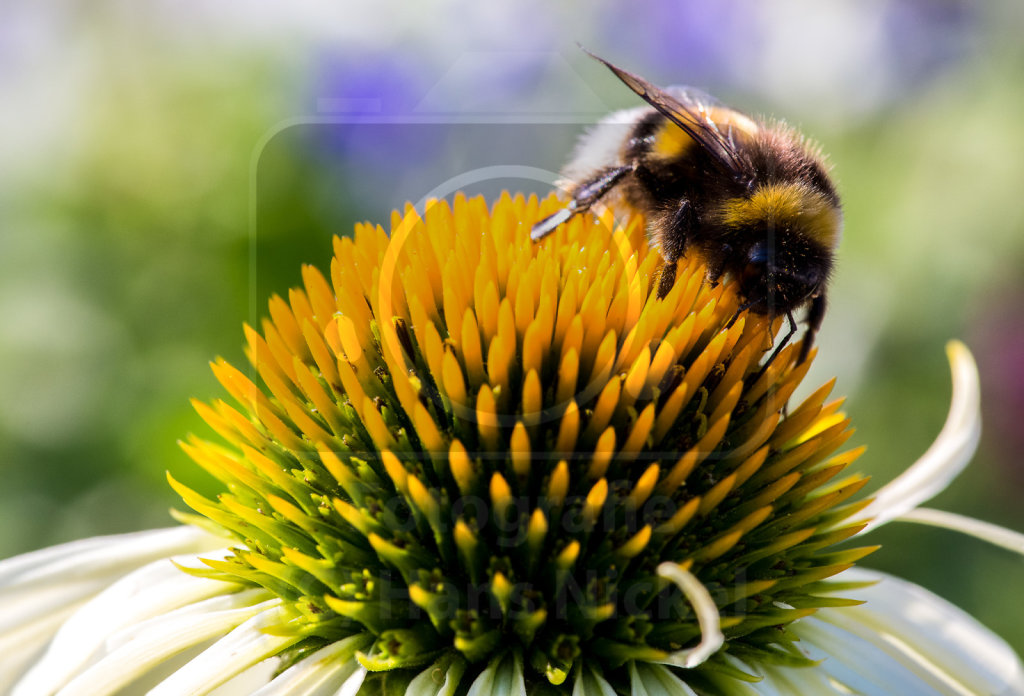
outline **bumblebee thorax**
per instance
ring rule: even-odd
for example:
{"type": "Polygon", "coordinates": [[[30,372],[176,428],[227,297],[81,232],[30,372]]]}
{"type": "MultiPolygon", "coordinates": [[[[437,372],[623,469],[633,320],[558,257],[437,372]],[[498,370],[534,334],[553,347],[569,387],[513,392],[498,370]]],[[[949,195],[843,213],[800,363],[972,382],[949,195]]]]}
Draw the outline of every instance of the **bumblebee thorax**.
{"type": "Polygon", "coordinates": [[[725,199],[713,214],[717,222],[730,230],[758,230],[767,233],[775,232],[794,233],[830,249],[837,245],[841,236],[842,219],[840,211],[827,194],[804,181],[788,181],[756,184],[748,196],[734,197],[725,199]]]}

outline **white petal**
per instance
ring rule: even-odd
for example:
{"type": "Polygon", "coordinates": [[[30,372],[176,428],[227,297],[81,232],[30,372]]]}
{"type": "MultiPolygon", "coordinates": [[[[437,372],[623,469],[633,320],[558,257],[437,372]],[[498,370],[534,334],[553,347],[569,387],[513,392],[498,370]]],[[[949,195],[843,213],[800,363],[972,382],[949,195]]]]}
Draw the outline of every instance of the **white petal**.
{"type": "MultiPolygon", "coordinates": [[[[44,655],[22,679],[15,694],[46,694],[54,692],[66,683],[91,660],[101,658],[109,638],[119,630],[136,625],[145,620],[216,595],[238,592],[242,586],[188,575],[166,558],[139,569],[122,578],[82,606],[62,625],[44,655]]],[[[179,563],[196,565],[196,557],[175,558],[179,563]]],[[[223,551],[212,555],[223,556],[223,551]]]]}
{"type": "Polygon", "coordinates": [[[976,448],[981,430],[979,379],[976,365],[968,349],[961,342],[953,341],[947,345],[953,380],[953,391],[949,413],[940,434],[926,452],[908,469],[877,492],[872,503],[859,513],[856,520],[869,521],[865,531],[902,515],[922,504],[940,492],[966,467],[976,448]]]}
{"type": "Polygon", "coordinates": [[[290,667],[256,692],[251,696],[353,696],[362,684],[367,672],[355,658],[355,652],[364,648],[372,642],[372,637],[367,634],[358,634],[330,644],[290,667]]]}
{"type": "Polygon", "coordinates": [[[415,677],[408,686],[404,696],[452,696],[455,691],[466,668],[466,663],[463,659],[446,657],[439,660],[415,677]]]}
{"type": "Polygon", "coordinates": [[[233,630],[149,692],[149,696],[202,696],[236,675],[274,655],[298,640],[298,635],[272,635],[263,629],[278,625],[286,618],[278,600],[272,600],[257,606],[265,609],[233,630]]]}
{"type": "Polygon", "coordinates": [[[909,521],[944,528],[963,533],[988,542],[1019,554],[1024,555],[1024,534],[994,524],[957,514],[928,508],[918,508],[899,516],[899,521],[909,521]]]}
{"type": "Polygon", "coordinates": [[[664,562],[657,567],[657,574],[676,583],[693,607],[701,633],[701,640],[695,647],[672,652],[664,659],[652,662],[686,668],[692,668],[701,664],[721,648],[724,642],[724,636],[721,631],[719,614],[716,603],[702,583],[693,575],[676,563],[664,562]]]}
{"type": "Polygon", "coordinates": [[[469,690],[467,696],[526,696],[526,691],[521,658],[517,651],[512,650],[493,660],[489,665],[474,681],[469,690]]]}
{"type": "Polygon", "coordinates": [[[156,558],[205,550],[224,546],[224,539],[194,527],[183,525],[168,528],[123,534],[88,538],[46,548],[0,561],[0,587],[43,581],[52,581],[53,577],[104,575],[111,568],[133,567],[156,558]]]}
{"type": "Polygon", "coordinates": [[[630,662],[629,667],[631,696],[697,696],[695,692],[667,668],[659,664],[630,662]]]}
{"type": "Polygon", "coordinates": [[[129,534],[90,538],[48,548],[0,561],[0,634],[80,602],[108,586],[114,579],[155,560],[179,554],[196,553],[224,546],[224,540],[194,527],[181,526],[129,534]]]}
{"type": "Polygon", "coordinates": [[[0,653],[3,657],[0,661],[0,694],[7,694],[10,687],[24,674],[43,652],[46,646],[65,619],[74,610],[73,605],[65,610],[52,612],[48,615],[0,634],[0,653]]]}
{"type": "Polygon", "coordinates": [[[855,693],[867,696],[916,696],[993,694],[1003,696],[1024,695],[1024,668],[1011,648],[966,613],[917,585],[883,574],[856,569],[842,574],[843,581],[878,581],[875,586],[842,592],[843,596],[867,601],[862,606],[825,609],[792,625],[792,631],[801,638],[800,646],[811,658],[824,660],[818,667],[765,669],[766,680],[753,686],[759,694],[784,694],[788,696],[812,696],[855,693]]]}
{"type": "Polygon", "coordinates": [[[209,696],[249,696],[270,682],[278,672],[280,668],[280,660],[275,657],[263,661],[245,670],[210,692],[209,696]]]}
{"type": "Polygon", "coordinates": [[[92,597],[124,575],[155,560],[176,554],[198,552],[224,545],[224,540],[194,527],[179,526],[171,528],[85,539],[48,548],[0,561],[0,652],[4,657],[0,662],[0,693],[6,693],[40,655],[64,621],[92,597]]]}
{"type": "MultiPolygon", "coordinates": [[[[276,619],[280,603],[278,599],[266,600],[270,593],[262,589],[253,589],[204,600],[126,628],[110,637],[107,654],[72,679],[60,692],[61,696],[97,696],[111,693],[154,670],[187,649],[226,634],[230,636],[243,627],[271,617],[276,619]]],[[[211,674],[204,675],[204,686],[214,687],[260,660],[251,660],[239,667],[226,657],[222,656],[223,664],[211,674]]],[[[36,692],[18,689],[15,696],[42,696],[36,692]]],[[[205,652],[212,650],[225,639],[220,640],[205,652]]],[[[181,674],[188,666],[175,674],[181,674]]],[[[190,693],[183,690],[179,694],[190,693]]]]}
{"type": "Polygon", "coordinates": [[[610,683],[589,666],[586,666],[578,671],[572,694],[572,696],[617,696],[610,683]]]}

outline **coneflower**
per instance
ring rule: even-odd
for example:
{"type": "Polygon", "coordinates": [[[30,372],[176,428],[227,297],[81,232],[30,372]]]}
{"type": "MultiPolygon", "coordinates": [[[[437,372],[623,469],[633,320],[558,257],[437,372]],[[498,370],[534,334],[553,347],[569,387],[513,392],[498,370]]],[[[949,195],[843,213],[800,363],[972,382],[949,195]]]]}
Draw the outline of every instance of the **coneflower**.
{"type": "MultiPolygon", "coordinates": [[[[932,451],[872,501],[857,496],[867,479],[847,469],[862,451],[841,449],[852,431],[828,382],[798,404],[790,400],[811,362],[796,364],[797,342],[768,363],[774,326],[763,317],[742,313],[731,282],[710,286],[699,261],[680,262],[674,289],[657,299],[660,256],[646,245],[641,219],[614,230],[610,219],[575,218],[542,244],[530,244],[529,229],[557,202],[504,196],[494,207],[459,196],[391,217],[391,230],[359,224],[353,238],[336,238],[329,279],[310,266],[303,269],[304,287],[272,299],[261,331],[245,327],[250,375],[218,359],[212,369],[235,403],[195,404],[226,445],[190,437],[185,452],[227,487],[214,501],[170,480],[196,514],[180,514],[181,528],[68,545],[0,563],[0,645],[10,644],[12,694],[108,694],[125,688],[157,694],[247,694],[564,695],[1024,693],[1020,662],[1008,647],[957,610],[914,585],[852,567],[874,548],[844,543],[870,526],[904,514],[961,528],[974,524],[913,509],[946,485],[971,455],[977,436],[977,390],[973,364],[963,346],[951,346],[956,384],[950,419],[932,451]]],[[[1010,547],[1021,542],[1012,532],[998,530],[1010,547]]]]}

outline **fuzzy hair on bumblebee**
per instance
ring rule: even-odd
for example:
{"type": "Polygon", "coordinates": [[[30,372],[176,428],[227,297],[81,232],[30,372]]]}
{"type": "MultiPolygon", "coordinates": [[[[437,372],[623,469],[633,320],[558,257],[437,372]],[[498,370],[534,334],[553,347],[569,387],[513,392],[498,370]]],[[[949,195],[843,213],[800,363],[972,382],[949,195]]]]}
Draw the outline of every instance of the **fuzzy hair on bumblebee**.
{"type": "Polygon", "coordinates": [[[768,365],[798,330],[793,311],[807,306],[807,325],[797,363],[805,361],[825,314],[827,286],[842,230],[841,203],[820,151],[786,123],[759,120],[727,107],[701,91],[686,87],[661,88],[587,51],[648,104],[611,114],[586,133],[562,173],[561,184],[570,199],[565,207],[535,224],[530,235],[535,242],[599,202],[621,214],[640,213],[646,218],[649,238],[664,260],[658,283],[659,296],[665,296],[674,284],[677,260],[693,252],[706,263],[708,280],[714,284],[726,273],[737,281],[744,311],[789,319],[789,329],[769,358],[768,365]]]}

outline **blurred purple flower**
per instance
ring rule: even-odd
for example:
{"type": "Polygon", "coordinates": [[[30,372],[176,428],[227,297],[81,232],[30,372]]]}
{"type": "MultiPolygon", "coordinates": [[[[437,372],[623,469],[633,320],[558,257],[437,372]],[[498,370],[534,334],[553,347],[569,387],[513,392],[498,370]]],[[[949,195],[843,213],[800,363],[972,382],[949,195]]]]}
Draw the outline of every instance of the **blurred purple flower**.
{"type": "Polygon", "coordinates": [[[309,85],[320,116],[337,117],[338,122],[327,128],[317,129],[317,137],[312,145],[317,153],[334,161],[342,160],[359,167],[383,164],[387,166],[399,161],[407,165],[414,165],[430,160],[438,155],[443,144],[440,140],[420,137],[418,129],[400,127],[387,122],[403,116],[410,116],[430,88],[430,81],[422,63],[417,64],[408,57],[361,53],[323,55],[309,85]]]}
{"type": "Polygon", "coordinates": [[[743,91],[758,90],[777,99],[781,95],[804,95],[809,102],[833,102],[853,89],[862,103],[866,98],[873,108],[905,97],[912,87],[920,87],[970,56],[977,42],[981,11],[967,0],[888,0],[886,4],[845,2],[814,6],[797,3],[758,3],[751,0],[723,0],[714,3],[691,0],[658,0],[640,5],[618,4],[610,9],[600,22],[600,45],[592,47],[662,85],[682,82],[718,93],[735,86],[743,91]],[[623,47],[617,53],[604,47],[623,47]]]}
{"type": "Polygon", "coordinates": [[[1019,454],[1024,450],[1024,428],[1021,423],[1024,416],[1024,286],[1017,284],[1009,288],[998,288],[988,296],[992,298],[978,319],[975,328],[984,397],[985,436],[998,462],[1004,469],[1012,495],[1024,488],[1024,465],[1019,454]]]}
{"type": "MultiPolygon", "coordinates": [[[[287,130],[287,142],[317,171],[310,181],[330,183],[320,208],[368,217],[386,216],[397,200],[418,201],[454,177],[492,166],[560,166],[562,155],[552,164],[550,142],[557,135],[559,142],[572,142],[560,132],[566,125],[547,126],[516,118],[522,114],[546,113],[552,106],[543,100],[562,98],[547,75],[554,53],[538,50],[500,51],[466,51],[440,64],[436,55],[416,56],[410,53],[331,53],[322,55],[308,82],[307,93],[317,105],[317,117],[287,130]]],[[[480,186],[492,186],[483,182],[493,174],[481,174],[480,186]]],[[[488,187],[475,192],[498,194],[488,187]]]]}
{"type": "Polygon", "coordinates": [[[883,30],[895,80],[894,89],[903,89],[919,87],[966,58],[974,47],[980,27],[980,10],[976,4],[965,0],[892,0],[885,14],[883,30]]]}
{"type": "Polygon", "coordinates": [[[748,0],[724,0],[712,3],[695,0],[658,0],[642,5],[619,3],[610,6],[603,20],[603,45],[628,47],[631,64],[657,66],[665,75],[652,74],[648,77],[667,85],[683,83],[700,87],[733,82],[759,50],[759,33],[748,0]]]}

